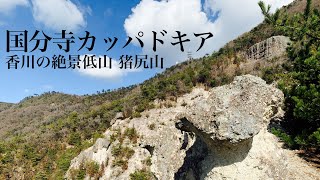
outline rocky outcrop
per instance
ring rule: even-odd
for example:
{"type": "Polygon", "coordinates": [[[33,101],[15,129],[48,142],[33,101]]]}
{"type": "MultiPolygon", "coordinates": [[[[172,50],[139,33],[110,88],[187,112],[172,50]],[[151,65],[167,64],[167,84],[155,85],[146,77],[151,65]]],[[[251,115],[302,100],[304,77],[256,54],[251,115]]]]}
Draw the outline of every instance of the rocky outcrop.
{"type": "Polygon", "coordinates": [[[270,119],[270,114],[275,114],[280,106],[282,101],[282,94],[278,89],[268,87],[263,80],[257,77],[249,76],[243,76],[239,77],[236,77],[234,81],[229,85],[215,88],[210,91],[209,97],[205,98],[196,98],[186,109],[186,113],[180,115],[188,119],[196,128],[210,136],[212,140],[228,141],[234,143],[249,139],[260,132],[261,128],[266,125],[268,119],[270,119]]]}
{"type": "Polygon", "coordinates": [[[286,48],[288,47],[288,43],[290,43],[290,41],[288,37],[282,36],[274,36],[254,45],[247,50],[245,54],[246,59],[251,60],[267,59],[271,59],[275,57],[279,57],[280,56],[286,52],[286,48]]]}
{"type": "Polygon", "coordinates": [[[271,85],[267,85],[264,81],[257,77],[249,75],[236,77],[231,84],[215,88],[209,91],[199,88],[194,89],[191,93],[177,99],[177,107],[154,109],[144,112],[140,118],[126,119],[117,119],[109,130],[105,131],[105,137],[98,140],[94,146],[86,150],[73,160],[66,177],[71,179],[72,173],[86,162],[93,161],[101,165],[99,179],[130,179],[134,173],[145,176],[149,179],[158,179],[162,180],[175,179],[196,179],[316,179],[320,178],[319,172],[304,163],[290,151],[282,149],[276,137],[266,131],[271,119],[278,118],[282,115],[281,107],[283,100],[283,93],[271,85]]]}

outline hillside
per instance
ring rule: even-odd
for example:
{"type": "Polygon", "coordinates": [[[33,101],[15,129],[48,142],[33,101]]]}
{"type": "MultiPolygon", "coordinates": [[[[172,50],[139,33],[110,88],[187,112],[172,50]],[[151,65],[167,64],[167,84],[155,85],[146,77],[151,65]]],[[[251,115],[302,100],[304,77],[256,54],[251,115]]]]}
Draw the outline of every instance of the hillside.
{"type": "Polygon", "coordinates": [[[0,102],[0,112],[5,110],[11,107],[12,106],[14,105],[10,103],[4,103],[0,102]]]}
{"type": "Polygon", "coordinates": [[[267,131],[269,123],[284,116],[281,110],[284,98],[283,94],[279,89],[267,84],[259,78],[251,75],[237,76],[231,84],[206,90],[202,88],[195,88],[192,92],[179,97],[175,106],[158,108],[143,112],[141,118],[114,119],[112,126],[104,133],[105,137],[99,138],[93,146],[80,153],[72,162],[67,174],[68,179],[82,178],[86,171],[87,177],[106,179],[182,179],[253,179],[308,179],[312,180],[320,178],[319,170],[305,163],[289,150],[284,150],[276,137],[267,131]],[[91,169],[91,164],[95,164],[99,169],[91,169]]]}
{"type": "MultiPolygon", "coordinates": [[[[111,126],[113,118],[121,119],[140,118],[144,111],[156,108],[166,107],[170,108],[177,105],[177,98],[191,92],[196,87],[202,87],[207,90],[219,86],[230,83],[235,76],[250,74],[260,76],[270,83],[277,79],[275,75],[289,71],[292,65],[285,52],[289,40],[271,25],[266,23],[262,23],[249,32],[230,42],[226,46],[206,57],[192,60],[173,66],[162,73],[138,85],[111,91],[103,91],[94,95],[81,96],[69,95],[53,92],[34,97],[30,97],[16,104],[0,104],[0,179],[62,179],[69,168],[72,160],[84,150],[92,146],[97,139],[105,137],[103,133],[111,126]],[[254,53],[251,49],[258,49],[265,44],[276,56],[271,55],[262,50],[254,53]]],[[[306,2],[298,0],[281,10],[289,13],[303,12],[306,2]]],[[[314,7],[320,7],[320,1],[314,1],[314,7]]]]}

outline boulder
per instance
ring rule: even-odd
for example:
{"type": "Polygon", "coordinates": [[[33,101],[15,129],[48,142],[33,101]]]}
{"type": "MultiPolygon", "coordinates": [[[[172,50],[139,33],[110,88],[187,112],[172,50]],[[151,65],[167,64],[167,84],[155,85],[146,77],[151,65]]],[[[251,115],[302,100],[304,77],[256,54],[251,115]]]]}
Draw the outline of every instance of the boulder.
{"type": "Polygon", "coordinates": [[[261,78],[250,75],[247,75],[236,77],[232,83],[228,85],[215,88],[211,90],[208,98],[197,98],[192,102],[194,103],[187,105],[185,113],[180,114],[180,119],[184,117],[199,130],[208,135],[214,140],[223,140],[235,143],[249,139],[258,134],[261,129],[267,125],[269,119],[278,112],[283,101],[283,94],[280,90],[268,85],[261,78]]]}

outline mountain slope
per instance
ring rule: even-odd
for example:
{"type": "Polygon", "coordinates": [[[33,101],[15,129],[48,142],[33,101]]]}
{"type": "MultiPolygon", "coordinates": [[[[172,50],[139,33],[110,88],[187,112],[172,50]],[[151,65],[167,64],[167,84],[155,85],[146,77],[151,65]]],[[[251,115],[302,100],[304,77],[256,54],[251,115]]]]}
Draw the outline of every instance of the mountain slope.
{"type": "MultiPolygon", "coordinates": [[[[90,96],[83,97],[66,95],[58,93],[51,93],[31,98],[9,107],[5,110],[0,112],[0,122],[3,128],[0,129],[0,165],[0,179],[10,178],[27,179],[38,178],[61,179],[69,167],[71,159],[75,157],[83,150],[91,146],[110,125],[110,121],[117,115],[121,118],[140,117],[143,111],[154,108],[154,99],[165,100],[161,102],[160,106],[173,106],[176,102],[177,97],[190,92],[195,86],[202,86],[209,88],[222,85],[230,82],[234,76],[248,73],[261,76],[271,82],[275,73],[285,71],[291,64],[286,62],[286,55],[265,61],[261,59],[254,62],[248,61],[245,55],[248,49],[256,44],[280,33],[270,25],[262,23],[251,31],[231,42],[210,56],[185,62],[172,67],[139,85],[113,91],[109,91],[90,96]]],[[[294,13],[303,11],[305,1],[297,1],[287,7],[283,11],[294,13]]],[[[316,5],[319,6],[319,1],[315,1],[316,5]]]]}

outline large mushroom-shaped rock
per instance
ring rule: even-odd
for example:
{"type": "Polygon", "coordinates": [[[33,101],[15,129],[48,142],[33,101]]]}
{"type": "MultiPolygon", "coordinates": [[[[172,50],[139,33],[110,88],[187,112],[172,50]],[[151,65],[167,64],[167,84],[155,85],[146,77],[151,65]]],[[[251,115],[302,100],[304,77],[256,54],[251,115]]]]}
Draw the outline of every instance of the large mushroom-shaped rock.
{"type": "Polygon", "coordinates": [[[207,97],[196,98],[191,104],[187,106],[187,112],[180,114],[179,118],[185,118],[200,131],[210,136],[210,138],[214,140],[227,141],[231,143],[235,143],[249,139],[258,134],[262,127],[266,127],[267,121],[270,120],[270,116],[275,115],[283,102],[283,93],[278,89],[266,84],[266,82],[259,78],[251,75],[247,75],[243,76],[238,76],[231,84],[215,88],[210,91],[210,95],[207,97]]]}

